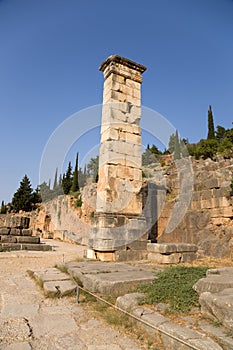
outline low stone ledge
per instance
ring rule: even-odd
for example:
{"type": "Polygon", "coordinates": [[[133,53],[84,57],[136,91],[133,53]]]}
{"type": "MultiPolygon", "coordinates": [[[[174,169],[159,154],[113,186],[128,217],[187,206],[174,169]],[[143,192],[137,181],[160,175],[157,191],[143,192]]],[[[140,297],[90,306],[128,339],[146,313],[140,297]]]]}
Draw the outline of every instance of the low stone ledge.
{"type": "Polygon", "coordinates": [[[55,268],[50,268],[46,269],[42,269],[31,271],[34,278],[41,283],[44,290],[45,294],[49,296],[52,295],[60,297],[67,295],[69,295],[75,293],[77,286],[77,285],[73,280],[72,281],[68,275],[62,272],[55,268]]]}
{"type": "Polygon", "coordinates": [[[165,349],[174,350],[180,349],[185,350],[193,350],[194,346],[198,349],[203,350],[209,349],[214,350],[224,350],[219,344],[209,337],[207,336],[206,332],[202,333],[186,326],[180,325],[172,321],[168,318],[150,308],[145,308],[135,305],[140,293],[132,293],[117,298],[116,305],[122,309],[126,311],[130,310],[132,314],[146,323],[136,321],[141,328],[148,333],[154,336],[158,341],[161,340],[163,345],[165,349]]]}
{"type": "Polygon", "coordinates": [[[147,248],[148,252],[164,254],[176,253],[191,252],[195,252],[197,251],[197,247],[195,244],[181,243],[147,243],[147,248]]]}
{"type": "Polygon", "coordinates": [[[185,326],[182,326],[171,322],[167,322],[159,325],[159,329],[161,332],[161,336],[165,349],[174,350],[180,349],[185,350],[193,349],[192,345],[201,350],[211,349],[212,350],[222,350],[222,347],[210,338],[206,336],[206,334],[201,333],[197,331],[191,329],[185,326]],[[180,340],[186,343],[181,344],[180,340]],[[170,337],[169,335],[176,337],[174,338],[170,337]],[[167,334],[163,333],[166,332],[167,334]]]}
{"type": "Polygon", "coordinates": [[[154,261],[154,262],[162,264],[176,264],[180,263],[180,262],[182,258],[182,254],[180,253],[165,254],[155,253],[148,253],[148,260],[154,261]]]}
{"type": "Polygon", "coordinates": [[[17,242],[20,243],[24,243],[39,244],[40,242],[40,237],[32,236],[15,236],[17,242]]]}
{"type": "Polygon", "coordinates": [[[214,275],[208,275],[208,277],[200,279],[194,284],[193,288],[199,295],[204,292],[217,293],[222,291],[225,289],[229,288],[233,288],[233,280],[232,275],[230,276],[226,274],[224,275],[216,275],[212,274],[214,275]]]}

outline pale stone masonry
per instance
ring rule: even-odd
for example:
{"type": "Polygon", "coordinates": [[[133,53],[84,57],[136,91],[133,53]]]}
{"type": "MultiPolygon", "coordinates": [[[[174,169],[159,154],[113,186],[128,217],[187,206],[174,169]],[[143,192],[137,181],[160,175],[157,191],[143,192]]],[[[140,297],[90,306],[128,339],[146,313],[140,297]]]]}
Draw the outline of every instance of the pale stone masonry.
{"type": "Polygon", "coordinates": [[[112,55],[103,62],[100,68],[104,75],[104,85],[102,114],[101,137],[101,143],[99,159],[99,178],[97,188],[97,196],[96,213],[94,225],[91,231],[90,245],[93,249],[96,257],[102,260],[124,260],[136,258],[144,258],[145,246],[145,228],[146,224],[145,219],[142,214],[142,196],[141,192],[142,184],[142,152],[140,118],[141,118],[141,93],[142,73],[147,69],[142,65],[117,55],[112,55]],[[126,247],[127,244],[144,239],[144,242],[135,244],[133,249],[126,247]],[[123,249],[132,250],[126,253],[123,249]]]}
{"type": "Polygon", "coordinates": [[[142,214],[142,202],[139,195],[142,183],[141,157],[142,153],[140,120],[141,114],[141,90],[142,74],[147,68],[125,58],[115,55],[113,55],[103,62],[100,68],[104,75],[104,86],[101,137],[101,143],[99,163],[99,180],[97,190],[97,213],[111,213],[142,214]]]}

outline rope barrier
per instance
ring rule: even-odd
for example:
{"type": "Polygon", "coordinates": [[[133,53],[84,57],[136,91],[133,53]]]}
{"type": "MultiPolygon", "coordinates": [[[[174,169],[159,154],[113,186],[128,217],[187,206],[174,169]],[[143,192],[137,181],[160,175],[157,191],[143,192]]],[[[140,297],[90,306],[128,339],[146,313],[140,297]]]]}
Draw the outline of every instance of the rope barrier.
{"type": "Polygon", "coordinates": [[[89,291],[78,285],[77,284],[76,293],[76,298],[77,304],[79,301],[79,291],[80,289],[96,298],[97,299],[105,303],[114,309],[119,311],[134,319],[155,330],[183,344],[184,345],[188,346],[190,349],[195,350],[199,350],[201,349],[196,347],[196,346],[189,343],[184,340],[180,339],[174,335],[171,334],[151,324],[132,314],[126,311],[111,303],[97,295],[89,291]]]}

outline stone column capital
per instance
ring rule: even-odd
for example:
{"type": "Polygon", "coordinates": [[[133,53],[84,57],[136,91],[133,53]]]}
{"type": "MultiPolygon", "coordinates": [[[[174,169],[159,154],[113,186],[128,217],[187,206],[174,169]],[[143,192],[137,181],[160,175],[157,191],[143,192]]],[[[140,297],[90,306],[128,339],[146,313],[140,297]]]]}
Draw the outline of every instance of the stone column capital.
{"type": "Polygon", "coordinates": [[[130,79],[141,83],[142,81],[142,74],[147,68],[144,66],[127,58],[122,57],[118,55],[111,55],[102,63],[99,69],[102,73],[103,71],[105,80],[106,80],[111,73],[117,74],[130,79]]]}

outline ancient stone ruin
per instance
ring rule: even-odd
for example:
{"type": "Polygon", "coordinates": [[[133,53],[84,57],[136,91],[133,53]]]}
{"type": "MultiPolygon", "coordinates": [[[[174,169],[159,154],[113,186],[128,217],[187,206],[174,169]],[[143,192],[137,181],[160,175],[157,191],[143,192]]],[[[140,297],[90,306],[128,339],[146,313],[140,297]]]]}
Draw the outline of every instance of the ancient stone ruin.
{"type": "Polygon", "coordinates": [[[142,214],[142,196],[141,192],[142,184],[142,170],[141,158],[142,153],[140,120],[141,114],[141,93],[142,73],[147,69],[142,65],[117,55],[114,55],[107,58],[102,64],[100,68],[104,75],[104,86],[101,133],[101,143],[99,161],[99,179],[97,187],[97,200],[95,222],[91,234],[90,245],[95,253],[96,257],[102,260],[124,260],[126,256],[130,254],[142,259],[146,244],[147,236],[145,231],[146,227],[145,217],[142,214]]]}
{"type": "Polygon", "coordinates": [[[21,216],[8,216],[5,220],[5,225],[0,228],[0,251],[24,250],[38,250],[47,251],[53,248],[49,245],[41,244],[40,237],[33,236],[33,230],[29,229],[30,219],[29,217],[21,216]]]}

